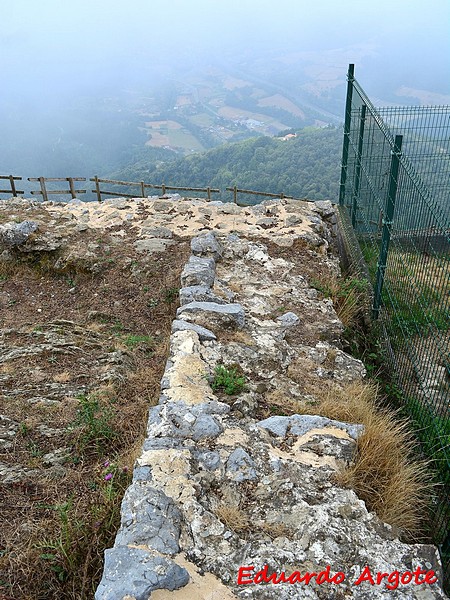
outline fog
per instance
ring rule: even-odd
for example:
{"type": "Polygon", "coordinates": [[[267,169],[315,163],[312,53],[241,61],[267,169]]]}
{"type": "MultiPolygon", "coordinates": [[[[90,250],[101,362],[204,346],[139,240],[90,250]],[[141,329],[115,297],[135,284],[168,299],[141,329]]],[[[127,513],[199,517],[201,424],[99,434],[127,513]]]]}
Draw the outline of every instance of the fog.
{"type": "Polygon", "coordinates": [[[356,63],[356,76],[370,96],[381,103],[408,104],[449,102],[450,92],[450,3],[446,0],[381,0],[377,2],[324,0],[230,0],[219,2],[208,0],[160,0],[98,1],[74,0],[66,3],[55,0],[0,0],[0,174],[56,176],[67,169],[108,172],[132,158],[131,148],[145,148],[143,108],[146,96],[170,109],[173,97],[160,102],[158,95],[181,93],[205,77],[220,79],[229,75],[266,88],[271,93],[271,85],[286,89],[289,100],[295,101],[300,109],[313,111],[316,103],[323,120],[342,121],[346,71],[349,62],[356,63]],[[122,115],[120,120],[111,121],[113,113],[122,115]]]}

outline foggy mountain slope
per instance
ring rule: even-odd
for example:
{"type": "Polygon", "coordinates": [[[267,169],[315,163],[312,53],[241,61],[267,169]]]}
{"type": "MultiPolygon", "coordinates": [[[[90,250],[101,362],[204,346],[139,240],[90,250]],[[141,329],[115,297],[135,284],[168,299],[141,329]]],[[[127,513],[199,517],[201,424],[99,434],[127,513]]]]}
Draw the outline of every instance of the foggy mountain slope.
{"type": "Polygon", "coordinates": [[[296,197],[306,197],[312,200],[325,199],[336,200],[338,191],[339,171],[342,143],[342,128],[327,127],[322,129],[316,128],[305,128],[297,132],[297,137],[285,141],[280,138],[260,137],[221,146],[203,153],[172,160],[149,168],[148,162],[144,159],[112,173],[108,177],[128,181],[144,181],[148,183],[195,187],[217,187],[224,191],[226,187],[236,185],[241,188],[274,193],[282,193],[296,197]]]}

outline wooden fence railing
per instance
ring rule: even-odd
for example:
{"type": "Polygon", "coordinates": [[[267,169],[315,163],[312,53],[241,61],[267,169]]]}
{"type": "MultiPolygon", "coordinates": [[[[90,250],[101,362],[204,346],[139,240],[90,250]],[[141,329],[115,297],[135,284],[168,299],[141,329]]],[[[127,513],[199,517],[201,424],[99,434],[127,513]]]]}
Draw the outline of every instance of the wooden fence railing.
{"type": "Polygon", "coordinates": [[[17,190],[15,185],[15,181],[21,181],[23,177],[14,176],[10,175],[8,176],[0,176],[1,181],[2,180],[9,180],[10,185],[10,189],[6,190],[0,189],[0,193],[11,193],[14,197],[18,195],[18,194],[22,194],[25,192],[22,190],[17,190]]]}
{"type": "Polygon", "coordinates": [[[31,195],[42,195],[44,200],[44,201],[48,201],[48,195],[53,194],[63,195],[70,194],[72,197],[72,199],[76,199],[78,194],[86,193],[86,190],[75,189],[74,185],[74,181],[86,181],[86,178],[48,178],[41,177],[37,178],[26,178],[30,181],[39,181],[41,189],[37,191],[31,191],[31,195]],[[46,186],[46,182],[58,182],[60,181],[67,181],[69,184],[69,190],[48,190],[46,186]]]}
{"type": "MultiPolygon", "coordinates": [[[[163,183],[159,185],[142,182],[131,182],[116,180],[98,178],[98,176],[88,179],[95,184],[95,188],[89,191],[95,193],[98,201],[102,202],[102,195],[129,198],[142,197],[146,197],[146,189],[153,189],[161,190],[163,196],[169,191],[187,191],[207,194],[207,199],[210,200],[213,193],[221,193],[220,189],[208,187],[204,188],[190,187],[167,186],[163,183]],[[102,189],[100,184],[108,184],[125,187],[138,187],[137,194],[133,194],[102,189]]],[[[76,189],[74,182],[87,181],[87,179],[79,177],[53,178],[37,177],[39,178],[26,178],[31,182],[39,182],[40,189],[31,191],[31,195],[41,195],[46,202],[49,195],[71,195],[72,199],[76,199],[78,194],[85,194],[89,190],[83,189],[76,189]],[[48,189],[47,182],[68,182],[68,189],[58,190],[48,189]]],[[[236,205],[246,206],[238,201],[238,194],[255,195],[270,198],[276,198],[297,200],[301,200],[282,193],[279,194],[243,189],[234,186],[225,188],[228,191],[233,192],[233,200],[236,205]]],[[[10,194],[14,197],[25,192],[16,188],[15,181],[22,181],[22,177],[10,176],[0,176],[0,180],[4,180],[9,181],[10,189],[0,189],[0,193],[10,194]]]]}
{"type": "Polygon", "coordinates": [[[299,199],[292,196],[286,195],[282,193],[278,194],[266,192],[257,191],[237,188],[237,186],[232,187],[227,187],[226,191],[233,191],[233,200],[235,204],[239,204],[238,199],[238,193],[242,193],[245,194],[262,196],[272,198],[290,199],[295,200],[300,200],[307,201],[307,199],[299,199]]]}
{"type": "Polygon", "coordinates": [[[132,198],[137,196],[136,195],[119,192],[114,192],[100,189],[100,184],[105,183],[124,186],[138,186],[140,189],[141,197],[146,197],[145,191],[147,188],[154,189],[162,189],[162,195],[165,195],[167,190],[174,191],[192,191],[204,193],[207,193],[207,197],[210,201],[212,193],[220,193],[221,190],[209,187],[205,188],[183,187],[166,186],[164,183],[159,185],[144,183],[143,181],[139,182],[129,182],[105,179],[100,179],[96,176],[89,180],[95,183],[95,190],[91,191],[96,193],[98,202],[99,200],[100,203],[102,194],[106,195],[132,198]]]}

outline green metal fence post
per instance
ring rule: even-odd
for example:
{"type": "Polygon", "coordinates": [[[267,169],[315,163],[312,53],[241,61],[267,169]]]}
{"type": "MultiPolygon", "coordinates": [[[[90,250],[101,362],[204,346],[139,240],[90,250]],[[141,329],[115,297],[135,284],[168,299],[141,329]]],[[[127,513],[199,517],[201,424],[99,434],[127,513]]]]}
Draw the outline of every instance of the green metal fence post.
{"type": "Polygon", "coordinates": [[[356,217],[359,194],[360,184],[361,166],[362,154],[364,135],[364,130],[366,114],[366,106],[364,103],[361,108],[359,136],[357,155],[357,160],[355,172],[355,180],[351,212],[351,219],[353,228],[356,229],[356,217]]]}
{"type": "Polygon", "coordinates": [[[342,159],[340,184],[339,203],[340,205],[344,205],[345,193],[345,187],[347,172],[348,151],[351,120],[352,96],[353,92],[354,70],[354,64],[349,64],[347,78],[348,82],[347,87],[347,91],[345,115],[344,132],[342,159]]]}
{"type": "Polygon", "coordinates": [[[394,147],[391,151],[391,157],[388,194],[387,193],[385,208],[385,215],[383,219],[382,237],[379,257],[377,267],[376,279],[374,291],[374,298],[372,310],[372,315],[374,319],[378,318],[381,302],[381,298],[390,240],[397,191],[399,166],[403,136],[397,134],[395,137],[394,147]]]}

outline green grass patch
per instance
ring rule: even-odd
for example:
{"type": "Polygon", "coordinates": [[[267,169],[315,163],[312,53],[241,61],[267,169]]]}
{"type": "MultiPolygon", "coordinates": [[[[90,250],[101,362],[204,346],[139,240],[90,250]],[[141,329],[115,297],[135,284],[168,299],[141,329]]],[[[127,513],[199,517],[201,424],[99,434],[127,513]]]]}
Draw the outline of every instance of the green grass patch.
{"type": "Polygon", "coordinates": [[[112,423],[115,416],[109,401],[106,405],[96,394],[86,396],[81,394],[78,398],[80,403],[77,416],[74,422],[69,429],[75,432],[76,436],[76,449],[81,456],[86,452],[90,451],[101,452],[110,445],[118,437],[112,423]]]}
{"type": "Polygon", "coordinates": [[[173,287],[171,288],[166,288],[164,292],[164,301],[169,304],[173,303],[178,297],[179,292],[179,288],[173,287]]]}
{"type": "Polygon", "coordinates": [[[431,460],[434,467],[439,474],[441,479],[450,484],[450,418],[437,415],[418,400],[412,397],[405,397],[403,401],[405,410],[412,420],[418,437],[421,441],[424,451],[431,460]]]}
{"type": "Polygon", "coordinates": [[[142,349],[146,351],[151,351],[154,346],[154,340],[152,336],[147,335],[129,334],[123,338],[123,341],[126,346],[132,350],[137,349],[137,348],[142,349]]]}
{"type": "MultiPolygon", "coordinates": [[[[440,331],[447,331],[450,319],[449,299],[450,287],[448,276],[445,276],[446,264],[446,256],[440,256],[431,257],[419,252],[407,251],[395,246],[391,246],[388,255],[384,284],[381,297],[383,310],[389,314],[390,326],[394,335],[401,333],[408,335],[416,335],[434,328],[440,331]]],[[[379,249],[375,244],[365,241],[360,241],[361,251],[367,266],[373,286],[376,279],[379,249]]]]}
{"type": "Polygon", "coordinates": [[[227,368],[225,365],[217,365],[214,372],[214,377],[211,386],[214,391],[220,390],[221,391],[228,395],[235,395],[245,390],[245,377],[239,372],[237,367],[232,366],[227,368]]]}
{"type": "Polygon", "coordinates": [[[89,569],[93,567],[92,562],[99,569],[102,563],[101,557],[95,548],[95,544],[101,548],[109,547],[113,542],[120,520],[120,508],[122,498],[131,478],[131,474],[127,468],[105,460],[102,465],[97,467],[93,474],[92,488],[95,492],[89,504],[81,507],[75,497],[71,496],[64,502],[54,505],[45,505],[41,508],[54,511],[57,516],[57,525],[50,535],[45,536],[37,547],[39,551],[38,559],[41,563],[41,568],[48,571],[48,583],[53,590],[64,589],[68,583],[78,579],[77,585],[80,598],[90,598],[93,591],[91,585],[89,569]]]}

